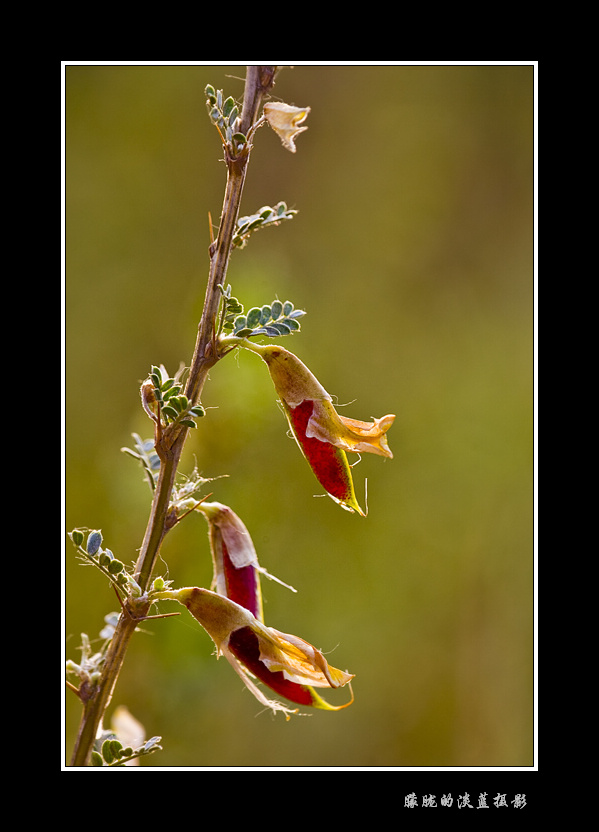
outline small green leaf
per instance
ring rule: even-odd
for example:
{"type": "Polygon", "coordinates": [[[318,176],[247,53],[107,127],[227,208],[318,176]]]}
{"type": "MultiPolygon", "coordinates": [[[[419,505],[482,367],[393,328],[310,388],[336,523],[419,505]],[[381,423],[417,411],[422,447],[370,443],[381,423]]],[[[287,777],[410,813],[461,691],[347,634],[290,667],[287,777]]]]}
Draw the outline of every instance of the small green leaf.
{"type": "Polygon", "coordinates": [[[176,419],[179,414],[177,410],[169,405],[164,407],[162,411],[163,415],[169,418],[176,419]]]}
{"type": "Polygon", "coordinates": [[[246,320],[246,324],[248,328],[253,329],[259,325],[261,321],[262,314],[262,310],[258,307],[254,307],[248,311],[246,320]]]}
{"type": "MultiPolygon", "coordinates": [[[[123,748],[122,743],[117,739],[111,739],[106,742],[110,742],[110,747],[114,760],[118,760],[122,756],[123,748]]],[[[104,751],[104,744],[103,749],[104,751]]]]}
{"type": "Polygon", "coordinates": [[[294,304],[289,301],[287,301],[283,304],[282,313],[285,317],[289,316],[292,312],[294,308],[294,304]]]}
{"type": "Polygon", "coordinates": [[[76,529],[71,532],[71,538],[73,542],[76,546],[80,546],[84,539],[84,535],[82,531],[78,529],[76,529]]]}
{"type": "Polygon", "coordinates": [[[92,767],[103,767],[104,761],[102,755],[96,751],[92,751],[91,756],[91,761],[92,767]]]}
{"type": "Polygon", "coordinates": [[[170,399],[169,404],[174,406],[178,411],[180,413],[184,413],[188,407],[189,401],[187,397],[183,394],[175,396],[170,399]]]}
{"type": "MultiPolygon", "coordinates": [[[[167,388],[163,385],[163,400],[166,401],[179,394],[182,390],[182,386],[172,384],[167,388]]],[[[168,381],[174,381],[173,379],[168,381]]]]}
{"type": "Polygon", "coordinates": [[[274,329],[278,331],[279,334],[284,335],[289,335],[292,329],[285,324],[279,321],[277,321],[271,325],[274,329]]]}
{"type": "Polygon", "coordinates": [[[223,116],[228,117],[232,110],[235,106],[235,101],[233,97],[229,96],[224,102],[222,108],[223,116]]]}
{"type": "Polygon", "coordinates": [[[281,315],[283,309],[283,305],[280,301],[276,300],[271,304],[272,316],[273,320],[278,319],[281,315]]]}
{"type": "Polygon", "coordinates": [[[124,568],[124,564],[118,560],[112,559],[108,565],[108,571],[113,575],[120,573],[124,568]]]}
{"type": "Polygon", "coordinates": [[[112,740],[106,739],[102,745],[102,756],[106,762],[110,764],[115,761],[115,757],[112,746],[112,740]]]}
{"type": "Polygon", "coordinates": [[[197,428],[197,426],[195,422],[189,419],[181,419],[180,422],[181,425],[191,428],[197,428]]]}

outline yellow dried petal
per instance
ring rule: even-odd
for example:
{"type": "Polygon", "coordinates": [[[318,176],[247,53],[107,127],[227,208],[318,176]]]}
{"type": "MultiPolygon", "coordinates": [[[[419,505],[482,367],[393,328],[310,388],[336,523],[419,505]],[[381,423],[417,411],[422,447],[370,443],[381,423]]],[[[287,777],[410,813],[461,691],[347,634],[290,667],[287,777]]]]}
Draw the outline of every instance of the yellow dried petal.
{"type": "Polygon", "coordinates": [[[311,108],[300,108],[283,103],[275,102],[271,102],[264,105],[264,114],[268,123],[280,138],[285,148],[292,152],[296,152],[296,148],[294,142],[296,136],[309,128],[302,126],[311,108]]]}

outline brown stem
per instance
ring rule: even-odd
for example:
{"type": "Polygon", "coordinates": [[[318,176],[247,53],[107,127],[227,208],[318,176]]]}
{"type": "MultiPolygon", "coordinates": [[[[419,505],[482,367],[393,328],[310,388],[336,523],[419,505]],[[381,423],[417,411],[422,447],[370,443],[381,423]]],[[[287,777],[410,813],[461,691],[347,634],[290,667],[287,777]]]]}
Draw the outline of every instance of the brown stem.
{"type": "MultiPolygon", "coordinates": [[[[210,248],[210,268],[203,310],[185,393],[194,404],[198,401],[209,371],[219,358],[214,348],[214,328],[220,300],[219,284],[224,285],[231,249],[232,239],[238,215],[251,147],[250,142],[237,154],[225,146],[225,158],[227,166],[227,180],[218,236],[210,248]]],[[[113,694],[131,637],[136,628],[136,617],[146,615],[150,605],[144,604],[143,596],[135,610],[135,617],[122,613],[107,651],[100,681],[82,696],[84,706],[79,732],[71,762],[71,766],[86,766],[100,725],[113,694]]],[[[147,591],[162,542],[168,529],[167,521],[170,498],[188,429],[180,426],[165,429],[157,439],[156,450],[161,460],[161,466],[146,530],[135,569],[135,577],[143,593],[147,591]]],[[[249,66],[247,70],[240,130],[246,135],[258,116],[264,95],[273,87],[276,66],[249,66]]]]}
{"type": "MultiPolygon", "coordinates": [[[[214,329],[220,301],[219,284],[224,286],[231,250],[232,240],[237,221],[251,148],[251,142],[236,156],[231,156],[225,146],[225,157],[227,165],[227,180],[217,240],[210,246],[210,269],[202,317],[199,325],[196,346],[185,393],[193,403],[197,403],[208,372],[218,359],[213,346],[214,329]]],[[[276,67],[250,66],[247,73],[243,107],[241,117],[241,132],[247,134],[257,118],[263,98],[274,83],[276,67]]]]}

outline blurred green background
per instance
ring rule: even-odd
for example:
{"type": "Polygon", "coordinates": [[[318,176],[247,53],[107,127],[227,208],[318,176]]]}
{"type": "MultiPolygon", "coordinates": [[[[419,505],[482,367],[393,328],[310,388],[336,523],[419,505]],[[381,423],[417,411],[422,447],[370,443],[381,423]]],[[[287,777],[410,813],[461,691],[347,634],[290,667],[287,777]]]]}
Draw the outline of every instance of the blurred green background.
{"type": "MultiPolygon", "coordinates": [[[[266,624],[303,637],[323,650],[332,664],[355,673],[355,703],[346,710],[286,720],[263,713],[224,659],[215,661],[212,642],[189,615],[147,623],[132,644],[112,705],[125,704],[165,748],[144,766],[530,766],[534,765],[533,354],[534,66],[384,66],[301,65],[280,72],[273,95],[312,110],[294,156],[267,127],[258,131],[241,213],[283,200],[300,212],[293,221],[260,233],[232,257],[228,280],[246,308],[280,298],[308,311],[300,334],[281,342],[302,358],[353,419],[398,414],[389,436],[393,461],[366,455],[353,473],[361,503],[367,479],[369,516],[350,515],[324,497],[288,432],[265,366],[251,353],[225,359],[213,371],[202,400],[209,413],[187,443],[182,469],[222,478],[212,484],[213,498],[231,505],[251,531],[263,567],[298,589],[297,595],[269,581],[264,584],[266,624]]],[[[208,213],[218,224],[226,175],[219,137],[207,118],[203,92],[207,82],[241,99],[245,66],[100,66],[65,66],[66,228],[66,527],[101,528],[107,545],[127,563],[135,560],[147,519],[150,495],[138,466],[119,449],[132,443],[131,432],[152,435],[139,403],[139,385],[154,362],[174,371],[191,357],[204,295],[208,264],[208,213]]],[[[76,659],[81,631],[96,639],[117,599],[99,574],[78,564],[69,541],[65,546],[66,657],[76,659]]],[[[204,520],[192,515],[166,538],[159,569],[178,585],[210,586],[211,565],[204,520]]],[[[74,696],[66,698],[66,749],[69,756],[81,711],[74,696]]],[[[345,702],[344,690],[327,698],[345,702]]]]}

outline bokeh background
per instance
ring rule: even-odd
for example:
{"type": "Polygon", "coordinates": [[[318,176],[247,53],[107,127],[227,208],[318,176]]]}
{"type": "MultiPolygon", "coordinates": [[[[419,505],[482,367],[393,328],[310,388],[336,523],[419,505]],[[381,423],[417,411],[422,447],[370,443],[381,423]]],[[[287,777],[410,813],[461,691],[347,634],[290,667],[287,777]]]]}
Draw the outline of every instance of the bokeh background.
{"type": "MultiPolygon", "coordinates": [[[[317,712],[290,720],[264,713],[223,658],[216,662],[211,640],[189,615],[149,622],[133,642],[111,707],[124,704],[165,747],[144,766],[523,767],[534,765],[534,458],[533,452],[534,240],[534,67],[530,65],[298,65],[279,74],[274,97],[312,110],[292,155],[266,126],[256,136],[241,213],[283,200],[300,212],[293,221],[259,233],[231,259],[229,281],[247,309],[280,298],[306,310],[301,333],[281,342],[302,358],[353,419],[398,414],[389,436],[393,461],[365,455],[353,473],[362,503],[367,480],[369,516],[349,515],[324,496],[288,432],[265,366],[251,353],[225,359],[213,371],[202,400],[209,413],[187,443],[182,470],[219,478],[209,489],[239,514],[251,532],[263,567],[298,589],[297,595],[269,581],[264,584],[266,624],[303,637],[325,651],[331,664],[355,673],[355,704],[337,713],[317,712]]],[[[66,369],[65,527],[102,528],[106,544],[126,563],[134,561],[144,532],[150,496],[140,469],[121,451],[134,433],[152,435],[137,392],[151,364],[164,363],[171,372],[191,358],[208,270],[209,214],[218,223],[226,174],[219,137],[207,118],[203,91],[208,82],[241,99],[245,66],[71,65],[65,67],[66,369]]],[[[116,608],[115,595],[98,573],[79,564],[69,541],[65,545],[66,657],[77,659],[81,631],[97,640],[106,614],[116,608]]],[[[194,515],[167,536],[159,569],[178,585],[210,586],[211,565],[204,520],[194,515]]],[[[66,749],[69,756],[81,711],[70,693],[65,704],[66,749]]],[[[346,701],[342,690],[329,695],[330,701],[346,701]]]]}

